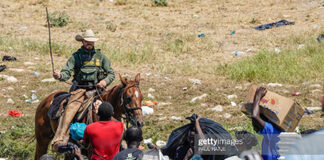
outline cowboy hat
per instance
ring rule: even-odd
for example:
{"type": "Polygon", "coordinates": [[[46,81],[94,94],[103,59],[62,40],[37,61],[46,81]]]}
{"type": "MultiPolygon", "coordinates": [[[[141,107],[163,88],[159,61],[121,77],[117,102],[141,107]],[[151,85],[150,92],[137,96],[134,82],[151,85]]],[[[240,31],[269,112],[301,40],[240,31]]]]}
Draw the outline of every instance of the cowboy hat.
{"type": "Polygon", "coordinates": [[[83,35],[76,35],[75,39],[78,41],[82,41],[83,40],[91,42],[94,42],[98,40],[100,38],[95,37],[95,36],[92,30],[90,29],[86,30],[81,34],[83,35]]]}

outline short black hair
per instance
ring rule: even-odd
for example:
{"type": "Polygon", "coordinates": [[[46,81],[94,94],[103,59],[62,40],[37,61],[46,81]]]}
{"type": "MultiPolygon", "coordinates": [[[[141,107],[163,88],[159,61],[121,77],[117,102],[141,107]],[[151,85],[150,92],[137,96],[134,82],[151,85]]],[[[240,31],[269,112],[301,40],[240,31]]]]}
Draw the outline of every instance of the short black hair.
{"type": "Polygon", "coordinates": [[[108,102],[104,102],[99,106],[98,113],[98,114],[100,121],[106,121],[111,120],[111,116],[113,115],[114,111],[113,106],[108,102]]]}
{"type": "Polygon", "coordinates": [[[134,142],[141,142],[143,139],[142,135],[142,131],[141,128],[133,126],[129,128],[128,128],[125,135],[125,139],[127,143],[134,142]]]}
{"type": "Polygon", "coordinates": [[[235,138],[236,136],[237,140],[241,140],[243,142],[243,146],[244,145],[249,149],[253,148],[252,147],[257,145],[258,143],[257,139],[255,135],[247,131],[243,130],[244,131],[239,131],[235,132],[235,138]]]}

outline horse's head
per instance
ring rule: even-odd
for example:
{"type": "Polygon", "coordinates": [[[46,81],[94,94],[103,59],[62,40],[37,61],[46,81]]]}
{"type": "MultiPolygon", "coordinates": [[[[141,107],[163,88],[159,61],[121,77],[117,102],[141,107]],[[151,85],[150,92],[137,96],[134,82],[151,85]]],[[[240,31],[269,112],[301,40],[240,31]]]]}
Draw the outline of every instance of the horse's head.
{"type": "Polygon", "coordinates": [[[142,108],[142,103],[143,97],[141,91],[139,87],[140,78],[140,74],[139,73],[135,76],[135,80],[129,80],[125,79],[120,75],[119,75],[123,88],[121,94],[121,104],[124,110],[126,117],[127,121],[131,123],[131,125],[141,127],[145,126],[144,125],[144,121],[141,106],[142,108]]]}

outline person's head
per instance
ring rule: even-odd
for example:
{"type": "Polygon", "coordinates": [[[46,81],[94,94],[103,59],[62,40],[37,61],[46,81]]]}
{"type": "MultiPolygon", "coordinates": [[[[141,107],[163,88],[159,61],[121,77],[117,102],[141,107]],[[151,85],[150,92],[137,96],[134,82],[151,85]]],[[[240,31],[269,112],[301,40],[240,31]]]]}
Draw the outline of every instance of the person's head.
{"type": "Polygon", "coordinates": [[[83,47],[88,50],[92,50],[94,47],[94,42],[82,40],[83,47]]]}
{"type": "Polygon", "coordinates": [[[78,41],[81,41],[83,45],[84,48],[88,50],[92,50],[94,48],[94,44],[99,38],[96,37],[94,33],[91,29],[89,29],[85,30],[82,34],[83,35],[76,35],[75,39],[78,41]]]}
{"type": "Polygon", "coordinates": [[[113,117],[114,111],[114,110],[112,106],[109,102],[104,102],[99,106],[97,115],[99,116],[99,120],[102,121],[107,121],[111,120],[112,115],[113,117]]]}
{"type": "Polygon", "coordinates": [[[48,154],[44,154],[46,155],[42,155],[40,158],[40,160],[54,160],[56,159],[52,156],[48,154]]]}
{"type": "Polygon", "coordinates": [[[235,133],[235,136],[238,141],[240,141],[240,143],[237,143],[236,148],[237,146],[237,148],[240,153],[246,150],[248,150],[252,149],[252,147],[257,145],[258,143],[257,139],[255,135],[247,131],[246,131],[242,130],[244,131],[239,131],[235,133]]]}
{"type": "Polygon", "coordinates": [[[128,146],[134,146],[138,147],[140,143],[143,139],[142,135],[142,131],[141,128],[133,126],[129,128],[128,128],[126,132],[125,136],[124,140],[125,139],[128,146]]]}

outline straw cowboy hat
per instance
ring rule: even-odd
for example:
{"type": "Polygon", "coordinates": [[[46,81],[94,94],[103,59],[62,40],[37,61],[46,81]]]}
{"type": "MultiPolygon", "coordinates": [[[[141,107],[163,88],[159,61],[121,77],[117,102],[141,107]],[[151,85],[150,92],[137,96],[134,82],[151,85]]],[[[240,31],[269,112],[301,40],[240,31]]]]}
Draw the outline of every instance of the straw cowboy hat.
{"type": "Polygon", "coordinates": [[[90,29],[85,30],[82,34],[83,35],[76,35],[75,39],[78,41],[79,41],[86,40],[84,41],[94,42],[98,40],[100,38],[95,37],[95,36],[92,30],[90,29]]]}

